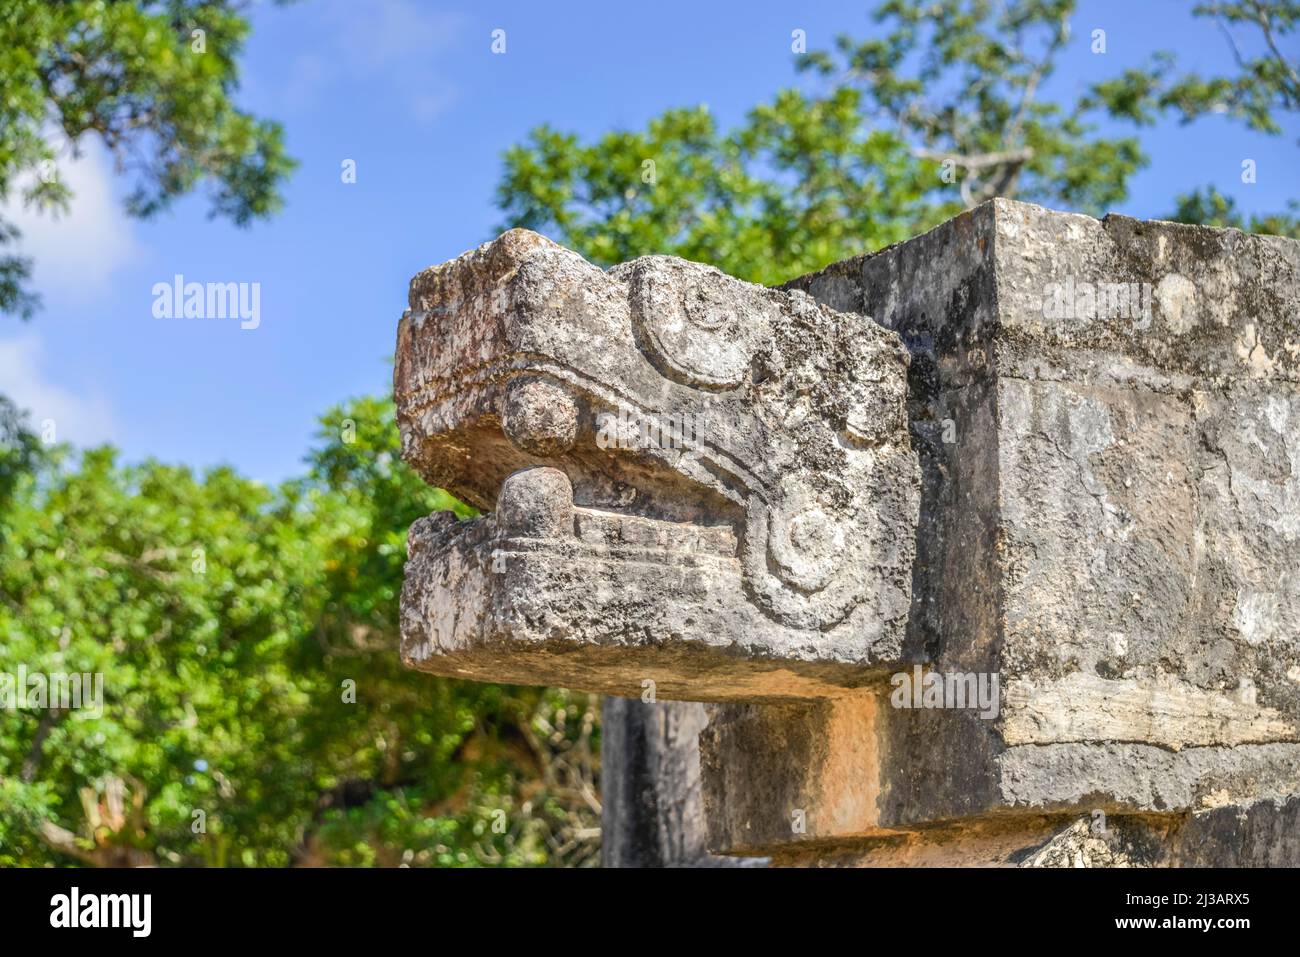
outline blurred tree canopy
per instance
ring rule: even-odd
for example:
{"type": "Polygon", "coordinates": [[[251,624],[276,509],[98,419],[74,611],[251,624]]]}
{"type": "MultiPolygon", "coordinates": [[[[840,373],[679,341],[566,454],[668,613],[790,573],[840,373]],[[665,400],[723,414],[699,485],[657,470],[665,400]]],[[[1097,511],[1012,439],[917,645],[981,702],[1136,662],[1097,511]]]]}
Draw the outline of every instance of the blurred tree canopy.
{"type": "Polygon", "coordinates": [[[791,89],[753,110],[744,126],[724,134],[705,108],[673,109],[651,120],[645,131],[613,131],[588,144],[545,125],[533,131],[525,143],[508,149],[497,199],[510,224],[547,233],[595,262],[610,265],[656,251],[710,263],[731,274],[757,282],[776,283],[848,256],[907,238],[962,208],[956,199],[935,201],[931,172],[915,160],[897,134],[864,126],[861,93],[845,86],[818,98],[791,89]]]}
{"type": "MultiPolygon", "coordinates": [[[[0,395],[0,671],[103,673],[104,714],[0,709],[0,864],[339,864],[517,865],[594,863],[598,840],[596,700],[591,696],[443,681],[403,671],[396,658],[397,602],[407,526],[415,517],[458,504],[415,478],[400,460],[389,400],[357,399],[326,414],[306,477],[271,490],[222,468],[199,476],[158,462],[122,465],[111,450],[47,449],[14,406],[0,395]]],[[[244,3],[227,0],[10,0],[0,8],[0,194],[55,213],[74,199],[57,174],[63,150],[75,154],[86,136],[98,137],[133,184],[127,211],[148,218],[196,188],[208,192],[212,213],[245,225],[280,208],[280,187],[295,165],[284,152],[280,126],[237,109],[238,57],[248,32],[244,3]]],[[[20,238],[12,224],[0,220],[0,311],[29,317],[36,308],[27,260],[7,250],[20,238]]]]}
{"type": "MultiPolygon", "coordinates": [[[[271,489],[223,468],[201,474],[155,461],[124,465],[110,448],[78,451],[41,442],[12,403],[0,396],[0,672],[102,672],[104,713],[0,709],[0,864],[405,864],[439,866],[594,864],[598,845],[598,708],[595,696],[449,681],[406,672],[397,661],[397,608],[407,527],[415,517],[459,504],[420,481],[400,460],[392,406],[387,396],[352,399],[325,413],[303,477],[271,489]]],[[[544,125],[506,153],[497,198],[506,225],[539,229],[605,266],[646,253],[675,253],[768,284],[904,239],[989,196],[1012,196],[1098,214],[1126,197],[1130,177],[1148,162],[1137,137],[1149,124],[1223,113],[1267,134],[1299,103],[1295,61],[1282,52],[1300,17],[1296,0],[1198,3],[1207,42],[1229,42],[1237,72],[1203,77],[1164,52],[1062,104],[1043,94],[1069,38],[1073,0],[882,0],[873,11],[880,33],[796,58],[810,88],[784,90],[724,131],[704,108],[670,109],[639,130],[613,131],[591,142],[544,125]]],[[[237,55],[249,28],[237,1],[9,0],[0,11],[0,193],[55,210],[72,200],[57,177],[58,143],[98,135],[134,181],[129,210],[148,217],[197,187],[210,190],[213,212],[242,224],[274,212],[291,163],[278,126],[236,109],[237,55]]],[[[1296,209],[1248,217],[1212,185],[1175,198],[1172,218],[1297,236],[1296,209]]],[[[29,316],[36,305],[11,224],[0,227],[0,311],[29,316]]]]}
{"type": "MultiPolygon", "coordinates": [[[[83,135],[94,134],[110,150],[120,171],[133,179],[127,211],[144,218],[165,210],[174,199],[201,186],[208,187],[213,215],[223,215],[242,225],[280,208],[279,186],[296,165],[284,152],[281,126],[237,109],[231,100],[238,83],[237,61],[249,28],[240,3],[227,0],[138,0],[129,3],[100,0],[7,0],[0,10],[0,201],[17,194],[25,203],[47,211],[65,210],[73,196],[57,174],[61,147],[76,153],[83,135]]],[[[2,249],[20,239],[14,225],[0,218],[0,311],[30,316],[39,302],[29,289],[30,260],[2,249]]]]}
{"type": "MultiPolygon", "coordinates": [[[[1149,163],[1136,133],[1165,117],[1185,124],[1210,113],[1227,114],[1264,133],[1280,134],[1277,114],[1295,111],[1300,101],[1295,59],[1280,51],[1300,20],[1297,0],[1200,3],[1190,12],[1205,23],[1206,43],[1229,43],[1239,70],[1228,77],[1182,72],[1173,52],[1156,52],[1146,64],[1094,84],[1069,103],[1048,99],[1043,92],[1069,40],[1075,0],[881,0],[871,14],[881,33],[866,41],[840,35],[832,49],[798,54],[797,67],[823,84],[816,93],[790,89],[754,108],[737,128],[723,132],[704,108],[669,110],[637,130],[614,130],[589,143],[544,124],[507,152],[497,195],[505,226],[537,229],[605,267],[643,254],[668,253],[706,262],[753,282],[776,283],[913,235],[995,195],[1098,215],[1127,197],[1131,176],[1149,163]],[[1132,128],[1126,135],[1105,135],[1102,122],[1132,128]],[[1261,53],[1242,52],[1248,39],[1261,53]]],[[[1176,198],[1165,218],[1300,236],[1295,209],[1246,219],[1212,186],[1176,198]]]]}
{"type": "Polygon", "coordinates": [[[597,702],[594,696],[441,680],[403,670],[396,657],[397,604],[407,527],[416,517],[458,504],[416,478],[400,460],[391,403],[373,398],[348,402],[325,415],[307,476],[272,490],[223,468],[201,475],[155,462],[122,466],[111,449],[37,451],[35,466],[21,473],[0,517],[0,672],[103,673],[103,717],[60,711],[0,711],[0,863],[281,865],[310,863],[468,866],[595,863],[599,831],[597,702]]]}

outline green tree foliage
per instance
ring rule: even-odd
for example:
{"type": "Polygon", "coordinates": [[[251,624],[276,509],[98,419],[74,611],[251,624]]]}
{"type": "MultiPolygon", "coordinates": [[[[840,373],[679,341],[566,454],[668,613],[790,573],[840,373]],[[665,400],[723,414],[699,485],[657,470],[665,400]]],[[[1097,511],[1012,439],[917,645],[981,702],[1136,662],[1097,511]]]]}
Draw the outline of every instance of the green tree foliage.
{"type": "MultiPolygon", "coordinates": [[[[54,710],[0,711],[0,864],[171,864],[402,863],[443,865],[593,863],[598,832],[596,699],[592,696],[444,681],[408,672],[397,663],[397,602],[407,527],[415,517],[460,504],[416,479],[400,461],[390,402],[361,399],[329,412],[305,477],[271,490],[223,468],[199,475],[155,462],[122,466],[111,450],[46,449],[10,402],[0,397],[0,674],[88,672],[104,675],[103,716],[54,710]]],[[[135,2],[12,0],[0,9],[0,195],[56,212],[74,199],[57,175],[59,141],[78,149],[87,134],[99,137],[132,181],[128,212],[151,217],[188,192],[206,188],[213,212],[243,225],[280,207],[279,187],[294,165],[284,154],[280,127],[236,109],[237,59],[248,30],[243,3],[208,0],[135,2]]],[[[19,238],[13,224],[0,221],[0,310],[29,317],[38,304],[27,286],[31,263],[5,250],[19,238]]]]}
{"type": "Polygon", "coordinates": [[[1147,161],[1134,137],[1108,138],[1099,135],[1094,121],[1099,111],[1086,99],[1065,105],[1042,98],[1042,91],[1068,41],[1075,0],[1025,0],[1006,4],[992,0],[942,0],[920,3],[905,0],[886,0],[875,9],[874,20],[887,32],[881,37],[860,42],[848,36],[837,37],[835,52],[812,52],[801,58],[801,68],[865,90],[871,107],[867,120],[897,130],[918,158],[951,163],[960,171],[961,196],[968,207],[998,195],[1097,213],[1125,198],[1128,178],[1147,161]]]}
{"type": "Polygon", "coordinates": [[[271,489],[220,468],[201,475],[155,462],[122,466],[110,449],[33,451],[35,466],[19,472],[0,516],[0,673],[101,673],[104,695],[103,716],[72,710],[0,710],[0,863],[276,865],[322,863],[443,865],[594,863],[598,832],[596,699],[592,696],[440,680],[407,671],[397,661],[397,602],[406,527],[417,516],[459,504],[415,478],[399,460],[391,404],[363,398],[328,413],[306,477],[271,489]]]}
{"type": "MultiPolygon", "coordinates": [[[[97,135],[132,181],[127,211],[145,218],[167,208],[174,199],[203,185],[208,189],[212,212],[243,225],[280,207],[279,187],[295,164],[284,153],[281,126],[237,109],[231,100],[238,83],[237,59],[249,30],[240,3],[227,0],[138,0],[129,3],[98,0],[5,0],[0,15],[0,201],[16,195],[28,204],[51,212],[66,208],[73,196],[58,176],[57,142],[66,141],[75,151],[86,134],[97,135]]],[[[0,311],[29,317],[39,303],[27,287],[31,261],[6,249],[20,238],[13,224],[0,220],[0,311]]]]}
{"type": "MultiPolygon", "coordinates": [[[[1296,67],[1279,50],[1300,15],[1295,0],[1199,4],[1193,14],[1210,23],[1258,30],[1264,51],[1252,59],[1233,44],[1239,72],[1223,78],[1178,72],[1174,54],[1159,53],[1147,65],[1093,85],[1069,102],[1056,102],[1043,94],[1069,41],[1074,0],[883,0],[873,10],[881,35],[865,40],[840,35],[833,49],[799,55],[797,67],[824,85],[820,93],[788,90],[753,110],[737,128],[723,133],[705,109],[670,109],[639,131],[613,131],[589,143],[545,125],[506,152],[497,197],[507,225],[543,231],[603,266],[648,253],[670,253],[702,261],[752,281],[771,283],[907,238],[969,206],[1001,195],[1099,215],[1126,198],[1129,180],[1148,161],[1135,135],[1101,136],[1102,119],[1130,121],[1141,128],[1172,112],[1184,123],[1211,112],[1227,112],[1261,131],[1277,132],[1276,113],[1297,106],[1296,67]]],[[[1174,218],[1292,235],[1296,219],[1287,213],[1242,220],[1210,190],[1180,198],[1174,218]]]]}
{"type": "Polygon", "coordinates": [[[7,397],[0,395],[0,510],[4,509],[21,479],[33,471],[42,457],[43,450],[38,437],[29,429],[23,412],[7,397]]]}
{"type": "Polygon", "coordinates": [[[798,57],[798,66],[828,84],[819,94],[787,89],[750,112],[741,126],[723,134],[705,109],[675,109],[651,120],[644,132],[614,131],[589,144],[545,126],[534,130],[526,142],[507,151],[497,197],[508,223],[544,231],[604,266],[646,253],[672,253],[712,264],[741,277],[770,284],[907,238],[991,196],[1014,196],[1096,212],[1124,197],[1127,179],[1145,161],[1134,138],[1102,139],[1087,117],[1099,109],[1082,101],[1067,109],[1038,97],[1067,38],[1072,0],[1044,0],[1007,4],[958,0],[922,3],[887,0],[874,12],[886,35],[865,42],[841,35],[834,52],[818,51],[798,57]],[[647,183],[647,161],[656,176],[647,183]]]}
{"type": "Polygon", "coordinates": [[[902,141],[892,133],[863,128],[860,93],[846,87],[817,98],[790,89],[752,111],[742,127],[723,133],[705,108],[670,110],[650,122],[644,131],[614,131],[589,144],[545,126],[535,129],[526,142],[507,151],[497,201],[511,224],[550,233],[598,264],[609,265],[648,253],[669,253],[708,263],[749,280],[774,284],[831,261],[904,239],[959,209],[954,197],[946,205],[930,199],[937,178],[913,160],[902,141]]]}
{"type": "MultiPolygon", "coordinates": [[[[1209,114],[1224,114],[1243,121],[1250,129],[1280,136],[1279,114],[1300,112],[1300,72],[1295,55],[1283,53],[1300,23],[1300,2],[1293,0],[1237,0],[1195,4],[1193,15],[1215,23],[1230,49],[1238,71],[1233,75],[1206,76],[1195,71],[1181,72],[1176,56],[1168,51],[1155,52],[1145,66],[1128,70],[1114,79],[1095,85],[1087,102],[1104,107],[1113,115],[1147,127],[1165,116],[1174,116],[1184,125],[1209,114]],[[1252,40],[1255,52],[1246,52],[1252,40]]],[[[1210,185],[1176,197],[1174,212],[1165,217],[1174,221],[1231,227],[1295,238],[1300,232],[1294,199],[1285,212],[1247,218],[1236,211],[1234,201],[1210,185]]]]}
{"type": "Polygon", "coordinates": [[[1223,194],[1213,187],[1208,187],[1177,196],[1175,211],[1166,218],[1176,222],[1236,228],[1245,231],[1300,239],[1300,203],[1292,200],[1286,212],[1267,215],[1244,217],[1236,208],[1235,200],[1223,194]]]}
{"type": "Polygon", "coordinates": [[[1238,71],[1232,76],[1206,76],[1195,71],[1181,71],[1174,52],[1156,51],[1144,66],[1126,70],[1118,77],[1095,86],[1091,102],[1105,105],[1111,112],[1145,126],[1151,124],[1164,114],[1175,114],[1184,124],[1211,113],[1227,114],[1242,120],[1252,129],[1276,135],[1282,132],[1275,115],[1300,110],[1300,82],[1294,52],[1289,56],[1282,50],[1300,23],[1300,4],[1293,0],[1233,0],[1229,2],[1196,3],[1192,12],[1196,17],[1214,21],[1231,50],[1238,71]],[[1246,53],[1237,34],[1257,40],[1258,53],[1246,53]]]}
{"type": "Polygon", "coordinates": [[[610,265],[656,251],[702,261],[753,282],[781,282],[834,260],[906,238],[944,216],[928,198],[933,180],[893,134],[863,130],[858,91],[841,88],[825,98],[811,98],[791,89],[751,112],[745,125],[724,134],[706,109],[672,109],[651,121],[644,131],[614,131],[589,144],[543,125],[506,153],[506,170],[498,187],[498,202],[511,224],[551,234],[595,263],[610,265]]]}

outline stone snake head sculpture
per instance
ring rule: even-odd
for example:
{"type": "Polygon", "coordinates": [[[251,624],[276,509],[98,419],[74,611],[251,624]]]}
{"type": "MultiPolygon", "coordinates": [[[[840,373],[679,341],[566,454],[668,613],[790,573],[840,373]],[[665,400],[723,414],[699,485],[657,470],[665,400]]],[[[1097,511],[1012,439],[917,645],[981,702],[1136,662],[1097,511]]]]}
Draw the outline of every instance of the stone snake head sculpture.
{"type": "Polygon", "coordinates": [[[534,233],[514,229],[480,248],[416,275],[399,329],[394,387],[404,458],[427,480],[490,514],[466,522],[438,513],[412,526],[402,609],[402,654],[408,665],[443,674],[639,695],[653,682],[656,695],[722,700],[819,696],[863,681],[864,668],[897,660],[908,615],[920,473],[909,439],[906,408],[907,355],[896,335],[859,316],[834,312],[803,294],[764,289],[693,262],[652,255],[604,271],[534,233]]]}

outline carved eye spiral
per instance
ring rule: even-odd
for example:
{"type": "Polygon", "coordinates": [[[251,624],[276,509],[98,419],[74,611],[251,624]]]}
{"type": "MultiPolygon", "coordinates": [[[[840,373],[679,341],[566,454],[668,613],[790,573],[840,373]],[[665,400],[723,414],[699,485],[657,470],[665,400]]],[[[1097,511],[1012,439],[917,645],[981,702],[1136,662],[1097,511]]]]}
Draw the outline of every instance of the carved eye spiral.
{"type": "Polygon", "coordinates": [[[771,323],[766,307],[747,284],[730,278],[704,265],[655,257],[638,260],[631,274],[630,297],[634,321],[649,359],[665,377],[704,390],[731,388],[743,383],[757,342],[766,335],[771,323]]]}
{"type": "Polygon", "coordinates": [[[804,628],[823,628],[840,622],[861,601],[862,591],[853,571],[864,567],[869,549],[868,537],[851,513],[819,499],[810,474],[797,471],[786,476],[765,502],[757,497],[751,499],[741,563],[752,591],[771,615],[788,624],[804,628]]]}
{"type": "Polygon", "coordinates": [[[783,580],[799,589],[810,592],[824,588],[838,569],[845,544],[845,536],[843,526],[813,500],[794,500],[773,511],[769,517],[768,551],[783,580]]]}

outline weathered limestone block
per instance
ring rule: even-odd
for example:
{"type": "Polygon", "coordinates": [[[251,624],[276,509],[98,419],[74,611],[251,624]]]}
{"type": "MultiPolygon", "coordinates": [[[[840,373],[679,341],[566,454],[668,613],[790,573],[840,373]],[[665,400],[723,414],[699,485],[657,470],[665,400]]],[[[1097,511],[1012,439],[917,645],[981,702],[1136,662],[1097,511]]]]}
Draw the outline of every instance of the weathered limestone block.
{"type": "Polygon", "coordinates": [[[775,866],[861,867],[896,867],[975,866],[1031,868],[1232,867],[1293,867],[1300,858],[1300,797],[1286,800],[1264,800],[1177,815],[1106,816],[1102,811],[1075,818],[1028,814],[1004,818],[985,818],[948,826],[900,832],[858,843],[788,842],[772,862],[775,866]]]}
{"type": "Polygon", "coordinates": [[[694,700],[773,700],[822,697],[862,684],[899,661],[909,610],[920,480],[905,409],[907,357],[896,335],[856,316],[836,313],[802,293],[765,290],[701,265],[664,257],[645,257],[605,272],[536,234],[518,230],[415,277],[398,337],[394,387],[404,456],[425,478],[491,514],[463,523],[438,514],[413,526],[402,607],[402,658],[413,667],[448,675],[523,683],[566,685],[637,697],[652,681],[658,697],[694,700]]]}
{"type": "Polygon", "coordinates": [[[841,700],[804,711],[804,736],[819,749],[808,762],[782,760],[794,719],[763,709],[724,708],[702,739],[706,812],[716,850],[779,852],[779,847],[886,846],[918,828],[952,828],[950,838],[1051,814],[1184,815],[1290,799],[1300,792],[1300,243],[1224,230],[1109,217],[1104,222],[999,199],[915,239],[791,283],[837,310],[862,312],[902,336],[911,353],[909,415],[924,474],[913,603],[904,655],[938,673],[998,677],[1000,708],[987,720],[971,709],[896,709],[884,684],[871,708],[841,700]],[[850,737],[859,750],[857,794],[876,796],[868,814],[846,814],[838,796],[850,737]],[[744,803],[759,784],[782,799],[758,808],[744,803]],[[792,834],[790,815],[800,808],[805,828],[792,834]]]}

